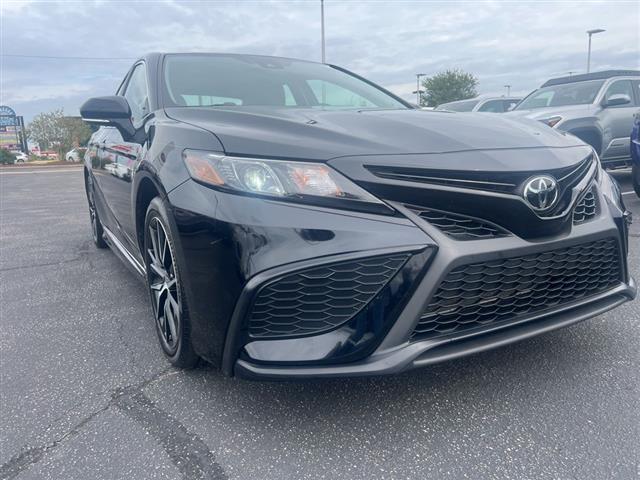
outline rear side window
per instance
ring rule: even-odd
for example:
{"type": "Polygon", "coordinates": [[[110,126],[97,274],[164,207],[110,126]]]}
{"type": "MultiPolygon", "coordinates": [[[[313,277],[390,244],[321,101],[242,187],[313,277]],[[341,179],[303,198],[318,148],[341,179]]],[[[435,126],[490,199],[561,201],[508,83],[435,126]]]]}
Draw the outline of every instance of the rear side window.
{"type": "Polygon", "coordinates": [[[487,112],[500,113],[504,112],[504,106],[502,100],[492,100],[484,103],[478,110],[480,112],[487,112]]]}
{"type": "Polygon", "coordinates": [[[132,123],[135,128],[141,128],[144,117],[149,113],[148,96],[145,67],[143,63],[137,65],[131,75],[126,87],[124,95],[130,105],[132,116],[132,123]]]}

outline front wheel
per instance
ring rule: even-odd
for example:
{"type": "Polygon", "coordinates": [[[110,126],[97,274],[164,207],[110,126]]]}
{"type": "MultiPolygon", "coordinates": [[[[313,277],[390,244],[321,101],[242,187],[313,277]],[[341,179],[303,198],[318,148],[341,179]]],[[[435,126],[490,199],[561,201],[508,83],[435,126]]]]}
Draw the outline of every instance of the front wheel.
{"type": "Polygon", "coordinates": [[[197,364],[199,359],[193,348],[190,335],[190,326],[189,313],[181,279],[181,272],[177,261],[175,244],[169,224],[169,218],[164,203],[160,198],[156,196],[151,202],[147,210],[145,225],[144,248],[144,256],[147,275],[147,283],[150,295],[157,333],[163,351],[173,365],[182,368],[192,368],[197,364]]]}

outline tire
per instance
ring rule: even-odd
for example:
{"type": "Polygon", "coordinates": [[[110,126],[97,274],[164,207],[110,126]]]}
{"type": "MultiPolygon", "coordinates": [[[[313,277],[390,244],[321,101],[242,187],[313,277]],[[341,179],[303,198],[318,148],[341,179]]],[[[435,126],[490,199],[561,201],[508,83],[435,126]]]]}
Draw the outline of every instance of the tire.
{"type": "Polygon", "coordinates": [[[144,259],[147,275],[147,285],[151,301],[156,331],[162,350],[172,365],[186,369],[193,368],[198,364],[199,358],[195,352],[191,341],[189,311],[182,281],[181,272],[176,253],[176,246],[166,206],[160,198],[156,197],[151,201],[146,213],[144,236],[144,259]]]}
{"type": "Polygon", "coordinates": [[[634,190],[637,196],[640,197],[640,165],[634,164],[632,167],[632,182],[634,190]]]}
{"type": "Polygon", "coordinates": [[[93,181],[92,182],[91,176],[87,176],[86,185],[86,189],[88,201],[89,212],[92,230],[93,241],[97,248],[104,249],[108,247],[108,246],[104,239],[104,231],[95,205],[95,201],[93,181]]]}

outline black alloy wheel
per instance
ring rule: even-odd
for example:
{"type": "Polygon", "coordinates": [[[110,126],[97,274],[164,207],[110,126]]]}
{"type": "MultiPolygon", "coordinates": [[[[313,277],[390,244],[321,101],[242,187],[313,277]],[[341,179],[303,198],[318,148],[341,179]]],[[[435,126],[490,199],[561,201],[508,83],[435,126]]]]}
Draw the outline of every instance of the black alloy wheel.
{"type": "Polygon", "coordinates": [[[98,248],[107,248],[107,245],[104,239],[104,232],[95,204],[95,197],[92,177],[89,175],[87,178],[86,187],[90,219],[91,224],[93,241],[98,248]]]}
{"type": "Polygon", "coordinates": [[[189,369],[197,364],[198,358],[191,345],[188,311],[180,278],[180,273],[175,253],[175,246],[166,217],[166,210],[160,198],[155,198],[148,207],[145,225],[144,252],[145,264],[147,275],[147,283],[149,288],[156,328],[162,349],[173,365],[189,369]]]}

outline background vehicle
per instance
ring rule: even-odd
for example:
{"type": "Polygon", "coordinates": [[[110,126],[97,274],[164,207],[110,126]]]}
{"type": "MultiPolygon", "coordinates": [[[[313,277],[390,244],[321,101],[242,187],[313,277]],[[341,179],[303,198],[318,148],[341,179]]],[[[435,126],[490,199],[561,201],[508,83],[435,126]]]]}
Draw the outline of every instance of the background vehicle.
{"type": "Polygon", "coordinates": [[[444,110],[460,112],[479,112],[502,113],[506,112],[512,109],[521,99],[517,97],[478,97],[476,98],[446,103],[440,105],[435,108],[437,110],[444,110]]]}
{"type": "Polygon", "coordinates": [[[556,129],[571,133],[593,147],[600,156],[601,162],[608,168],[621,167],[629,164],[630,158],[629,135],[633,125],[633,115],[640,110],[640,72],[629,70],[613,70],[551,79],[521,101],[509,115],[522,116],[538,120],[556,129]]]}
{"type": "Polygon", "coordinates": [[[102,126],[92,137],[85,160],[84,176],[94,241],[98,247],[110,246],[148,286],[159,342],[173,365],[192,367],[200,357],[222,367],[225,373],[261,378],[390,374],[505,344],[574,323],[617,306],[635,296],[636,286],[626,267],[628,234],[621,194],[587,144],[537,123],[503,117],[419,111],[385,90],[336,66],[286,58],[223,54],[151,54],[135,62],[115,96],[92,98],[81,107],[82,118],[102,126]]]}
{"type": "Polygon", "coordinates": [[[17,150],[16,151],[12,151],[12,152],[16,157],[16,163],[23,163],[28,161],[28,155],[21,151],[17,150]]]}
{"type": "Polygon", "coordinates": [[[86,148],[78,147],[76,147],[66,153],[65,157],[66,161],[71,162],[81,162],[84,157],[85,151],[86,153],[86,148]]]}
{"type": "Polygon", "coordinates": [[[634,123],[630,141],[631,141],[632,183],[636,193],[640,198],[640,113],[637,113],[634,118],[634,123]]]}

